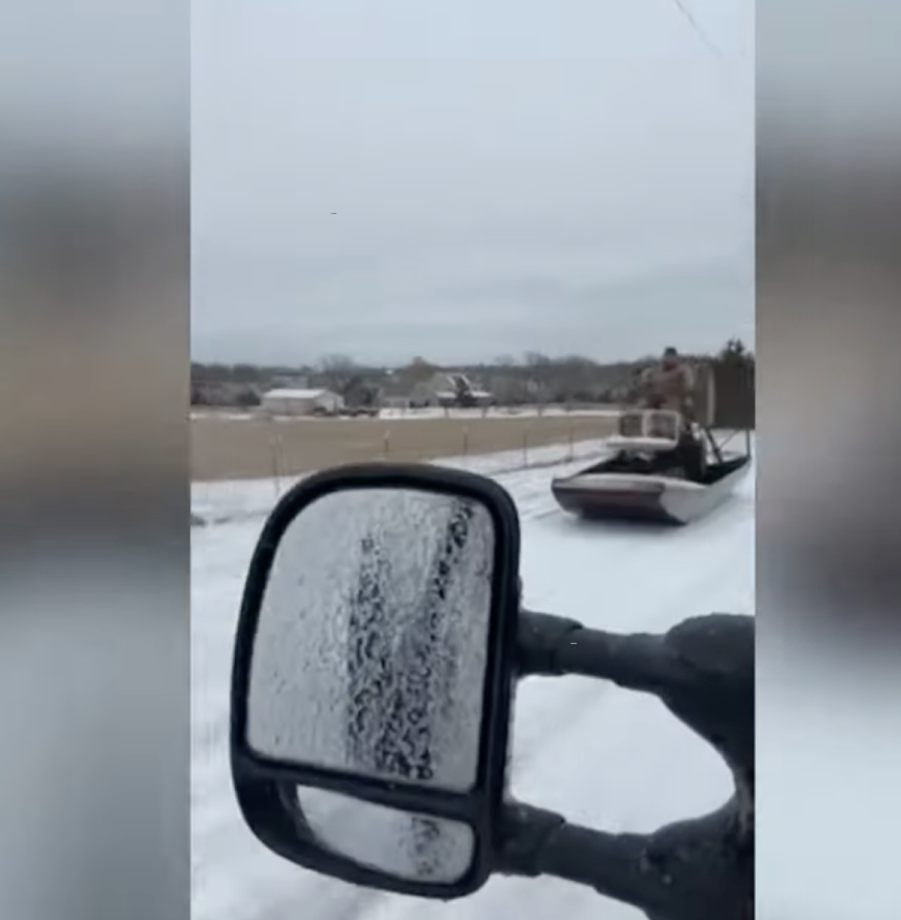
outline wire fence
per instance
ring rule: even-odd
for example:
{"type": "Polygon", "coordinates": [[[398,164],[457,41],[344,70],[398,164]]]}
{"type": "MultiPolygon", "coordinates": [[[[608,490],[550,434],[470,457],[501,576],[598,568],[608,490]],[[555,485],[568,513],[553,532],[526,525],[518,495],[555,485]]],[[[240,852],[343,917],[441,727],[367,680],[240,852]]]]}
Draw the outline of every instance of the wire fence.
{"type": "MultiPolygon", "coordinates": [[[[234,520],[267,513],[292,484],[315,470],[353,462],[379,461],[432,462],[492,475],[581,461],[601,454],[615,422],[613,418],[568,418],[554,419],[525,419],[517,424],[486,425],[464,421],[448,429],[447,425],[432,429],[405,421],[394,424],[359,426],[357,433],[336,430],[331,419],[288,423],[268,422],[262,446],[256,442],[252,458],[257,475],[217,476],[216,481],[196,480],[192,487],[192,519],[196,524],[234,520]]],[[[225,463],[219,469],[226,472],[231,467],[225,463]]]]}

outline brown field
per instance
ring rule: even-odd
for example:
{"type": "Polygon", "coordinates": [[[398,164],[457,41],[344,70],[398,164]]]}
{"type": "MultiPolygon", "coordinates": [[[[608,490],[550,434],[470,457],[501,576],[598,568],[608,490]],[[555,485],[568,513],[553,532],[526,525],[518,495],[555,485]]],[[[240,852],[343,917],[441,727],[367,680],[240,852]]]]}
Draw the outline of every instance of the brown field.
{"type": "Polygon", "coordinates": [[[249,479],[300,474],[340,464],[385,459],[412,461],[522,449],[602,438],[612,433],[613,421],[605,416],[575,416],[492,418],[439,418],[392,420],[360,419],[301,419],[275,422],[262,418],[239,419],[207,417],[191,418],[191,471],[193,481],[249,479]]]}

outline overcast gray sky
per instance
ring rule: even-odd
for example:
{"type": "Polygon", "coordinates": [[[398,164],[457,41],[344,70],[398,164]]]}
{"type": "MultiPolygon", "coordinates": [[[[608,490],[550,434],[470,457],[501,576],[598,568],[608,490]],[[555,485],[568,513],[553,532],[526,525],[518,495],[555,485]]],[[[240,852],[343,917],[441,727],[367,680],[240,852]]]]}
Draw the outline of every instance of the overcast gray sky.
{"type": "Polygon", "coordinates": [[[417,355],[444,362],[485,359],[532,349],[613,359],[655,351],[668,343],[687,349],[714,348],[735,333],[753,343],[754,9],[752,0],[684,0],[717,52],[696,35],[673,0],[378,0],[194,0],[192,39],[192,352],[200,360],[301,363],[330,352],[395,363],[417,355]]]}

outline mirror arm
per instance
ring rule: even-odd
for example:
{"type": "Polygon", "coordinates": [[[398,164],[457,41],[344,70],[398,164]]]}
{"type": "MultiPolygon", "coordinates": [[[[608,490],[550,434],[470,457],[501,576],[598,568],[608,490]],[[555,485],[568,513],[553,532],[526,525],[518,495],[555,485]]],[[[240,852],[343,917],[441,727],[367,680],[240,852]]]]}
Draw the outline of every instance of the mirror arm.
{"type": "Polygon", "coordinates": [[[673,688],[691,681],[691,677],[683,663],[667,647],[665,636],[645,634],[622,635],[586,628],[579,622],[551,615],[523,610],[521,614],[517,644],[517,668],[520,676],[546,676],[579,675],[612,681],[622,687],[661,695],[673,688]]]}
{"type": "Polygon", "coordinates": [[[504,815],[504,838],[498,872],[531,877],[549,875],[591,887],[600,894],[633,905],[653,920],[749,920],[753,917],[753,854],[742,859],[736,831],[734,801],[708,816],[667,826],[652,834],[613,834],[569,824],[557,814],[525,805],[508,805],[504,815]]]}
{"type": "Polygon", "coordinates": [[[624,688],[654,694],[687,726],[711,744],[725,759],[735,775],[737,788],[744,801],[753,802],[754,738],[754,618],[750,616],[715,614],[685,620],[663,635],[636,634],[620,635],[583,627],[578,621],[522,610],[517,641],[517,675],[557,676],[571,674],[609,680],[624,688]]]}

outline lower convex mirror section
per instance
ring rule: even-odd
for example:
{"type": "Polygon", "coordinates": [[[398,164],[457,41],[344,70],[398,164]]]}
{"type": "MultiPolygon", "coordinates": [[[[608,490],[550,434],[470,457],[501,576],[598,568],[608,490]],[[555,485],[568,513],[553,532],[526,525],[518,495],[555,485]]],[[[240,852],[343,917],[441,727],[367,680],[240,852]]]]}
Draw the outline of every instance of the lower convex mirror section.
{"type": "Polygon", "coordinates": [[[236,642],[232,690],[231,765],[239,802],[248,824],[268,847],[303,865],[353,882],[417,895],[449,898],[471,893],[488,877],[504,791],[518,611],[519,521],[511,498],[499,485],[476,475],[436,467],[377,464],[320,473],[300,483],[278,505],[263,530],[248,574],[236,642]]]}
{"type": "Polygon", "coordinates": [[[400,879],[443,885],[459,882],[471,868],[475,850],[475,836],[471,827],[464,823],[422,814],[407,812],[322,789],[298,787],[297,802],[312,836],[322,847],[359,865],[400,879]]]}

